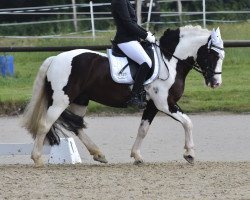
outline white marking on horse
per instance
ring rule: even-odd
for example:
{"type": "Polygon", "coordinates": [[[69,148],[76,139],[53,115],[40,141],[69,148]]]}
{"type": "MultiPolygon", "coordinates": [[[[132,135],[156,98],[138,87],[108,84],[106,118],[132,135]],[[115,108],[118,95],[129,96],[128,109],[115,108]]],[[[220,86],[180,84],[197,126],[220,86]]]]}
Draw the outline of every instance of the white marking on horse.
{"type": "MultiPolygon", "coordinates": [[[[164,58],[163,58],[165,62],[169,68],[169,76],[167,80],[162,80],[158,79],[149,85],[151,85],[151,87],[146,87],[145,89],[146,91],[154,102],[157,108],[162,111],[164,110],[168,110],[168,106],[167,102],[168,94],[169,90],[174,83],[175,82],[176,72],[177,60],[174,58],[173,58],[169,61],[164,58]],[[154,88],[158,88],[158,92],[156,94],[154,88]]],[[[165,65],[161,65],[161,68],[166,68],[165,65]]],[[[165,69],[161,69],[162,72],[165,69]]]]}
{"type": "Polygon", "coordinates": [[[142,157],[140,151],[141,146],[142,142],[142,141],[145,137],[148,131],[150,124],[148,120],[142,120],[140,125],[136,139],[131,151],[131,157],[134,157],[137,162],[137,164],[143,162],[142,157]]]}
{"type": "Polygon", "coordinates": [[[67,95],[64,94],[63,88],[67,85],[69,77],[71,73],[72,65],[71,65],[73,58],[77,56],[78,55],[85,53],[92,53],[107,57],[107,55],[103,53],[82,49],[78,49],[70,51],[61,53],[56,56],[53,60],[47,72],[47,78],[49,82],[51,82],[52,89],[54,92],[52,97],[53,101],[60,102],[69,103],[69,99],[67,95]],[[59,77],[61,78],[59,80],[58,76],[59,77]]]}

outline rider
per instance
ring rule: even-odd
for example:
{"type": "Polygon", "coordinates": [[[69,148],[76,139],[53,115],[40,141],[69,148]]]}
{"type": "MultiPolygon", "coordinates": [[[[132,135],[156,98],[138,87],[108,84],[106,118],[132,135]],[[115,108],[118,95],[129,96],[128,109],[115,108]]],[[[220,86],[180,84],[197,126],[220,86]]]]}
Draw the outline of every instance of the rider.
{"type": "Polygon", "coordinates": [[[137,19],[135,11],[129,0],[112,0],[111,6],[112,8],[112,14],[116,24],[117,30],[114,41],[117,45],[122,51],[124,53],[131,59],[140,65],[140,67],[136,75],[135,80],[131,94],[131,98],[127,103],[128,106],[136,106],[140,108],[145,108],[146,104],[142,99],[139,94],[143,86],[143,83],[149,71],[152,66],[152,62],[150,58],[144,50],[139,42],[140,39],[145,39],[151,43],[155,43],[155,36],[150,32],[145,30],[137,24],[137,19]]]}

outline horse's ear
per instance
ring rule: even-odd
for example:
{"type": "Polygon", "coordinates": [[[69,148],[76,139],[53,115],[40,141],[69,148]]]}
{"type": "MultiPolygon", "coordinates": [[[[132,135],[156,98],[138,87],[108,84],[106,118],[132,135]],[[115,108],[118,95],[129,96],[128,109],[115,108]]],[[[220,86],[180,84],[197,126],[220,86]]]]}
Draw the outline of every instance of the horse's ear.
{"type": "Polygon", "coordinates": [[[216,32],[214,28],[213,27],[211,34],[211,38],[214,39],[216,38],[216,32]]]}
{"type": "Polygon", "coordinates": [[[214,28],[211,33],[211,37],[214,41],[219,40],[221,40],[220,28],[219,27],[215,30],[214,28]]]}
{"type": "Polygon", "coordinates": [[[218,27],[216,30],[216,34],[218,38],[221,38],[220,28],[218,27]]]}

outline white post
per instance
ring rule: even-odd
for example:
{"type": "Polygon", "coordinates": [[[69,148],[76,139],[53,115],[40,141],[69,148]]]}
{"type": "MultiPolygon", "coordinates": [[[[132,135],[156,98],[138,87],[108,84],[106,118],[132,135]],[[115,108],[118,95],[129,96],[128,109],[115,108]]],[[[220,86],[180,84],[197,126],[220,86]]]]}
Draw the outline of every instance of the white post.
{"type": "Polygon", "coordinates": [[[206,28],[206,9],[205,0],[203,0],[203,27],[206,28]]]}
{"type": "Polygon", "coordinates": [[[95,30],[94,17],[93,8],[93,4],[91,0],[90,2],[90,6],[91,20],[92,34],[93,39],[95,39],[95,30]]]}
{"type": "Polygon", "coordinates": [[[181,0],[177,0],[178,7],[178,11],[180,22],[181,26],[182,24],[182,5],[181,0]]]}
{"type": "Polygon", "coordinates": [[[148,32],[149,29],[149,24],[151,19],[151,15],[153,3],[153,0],[150,0],[149,8],[148,13],[147,23],[147,27],[146,28],[148,32]]]}
{"type": "Polygon", "coordinates": [[[74,27],[76,33],[78,30],[77,22],[77,18],[76,9],[75,0],[72,0],[73,15],[74,27]]]}
{"type": "Polygon", "coordinates": [[[141,18],[141,10],[142,4],[141,0],[136,0],[136,7],[137,21],[138,25],[141,25],[141,21],[142,23],[141,18]]]}

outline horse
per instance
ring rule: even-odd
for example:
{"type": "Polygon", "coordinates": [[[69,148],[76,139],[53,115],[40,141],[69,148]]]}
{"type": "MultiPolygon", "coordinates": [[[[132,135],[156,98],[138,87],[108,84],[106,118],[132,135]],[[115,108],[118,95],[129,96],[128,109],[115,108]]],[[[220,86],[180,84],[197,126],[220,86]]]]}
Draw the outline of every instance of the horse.
{"type": "MultiPolygon", "coordinates": [[[[42,158],[42,152],[43,146],[46,142],[53,146],[60,143],[60,126],[64,126],[65,128],[74,132],[92,155],[94,160],[103,163],[107,163],[105,156],[100,149],[88,136],[83,129],[86,128],[84,119],[89,101],[94,101],[107,106],[122,108],[127,108],[126,103],[130,96],[132,84],[121,84],[113,81],[110,72],[110,66],[107,54],[95,51],[84,49],[70,50],[72,51],[63,52],[55,56],[48,57],[42,64],[34,81],[32,97],[24,112],[22,120],[22,124],[34,138],[34,144],[31,157],[37,167],[44,166],[44,162],[42,158]]],[[[184,158],[193,165],[195,156],[192,132],[193,127],[192,122],[188,116],[181,109],[177,103],[183,95],[185,84],[185,80],[189,72],[194,69],[203,75],[207,87],[216,88],[222,84],[222,66],[225,53],[223,47],[223,41],[221,37],[219,28],[211,30],[189,25],[173,29],[167,29],[154,46],[159,57],[159,75],[150,83],[144,85],[144,89],[146,93],[147,105],[143,112],[137,136],[131,151],[131,155],[134,159],[134,164],[140,164],[144,162],[140,150],[143,141],[154,118],[159,111],[181,123],[185,132],[184,158]]]]}

